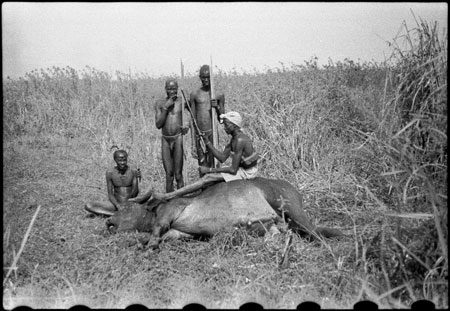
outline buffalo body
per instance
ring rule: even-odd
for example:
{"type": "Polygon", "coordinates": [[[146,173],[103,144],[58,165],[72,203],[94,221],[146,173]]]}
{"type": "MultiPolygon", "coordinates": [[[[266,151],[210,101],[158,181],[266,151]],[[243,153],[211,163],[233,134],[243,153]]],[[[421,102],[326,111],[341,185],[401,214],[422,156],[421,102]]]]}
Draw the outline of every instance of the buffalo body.
{"type": "Polygon", "coordinates": [[[320,235],[330,237],[343,235],[339,230],[315,227],[305,214],[302,195],[287,181],[262,178],[256,178],[251,180],[239,180],[228,182],[221,182],[209,187],[196,197],[188,197],[176,198],[166,202],[151,200],[144,204],[132,203],[126,208],[118,212],[107,221],[108,228],[113,231],[137,230],[151,233],[151,246],[157,246],[161,239],[187,237],[210,236],[237,226],[246,226],[254,229],[267,230],[282,217],[289,222],[290,227],[295,231],[314,236],[320,235]]]}

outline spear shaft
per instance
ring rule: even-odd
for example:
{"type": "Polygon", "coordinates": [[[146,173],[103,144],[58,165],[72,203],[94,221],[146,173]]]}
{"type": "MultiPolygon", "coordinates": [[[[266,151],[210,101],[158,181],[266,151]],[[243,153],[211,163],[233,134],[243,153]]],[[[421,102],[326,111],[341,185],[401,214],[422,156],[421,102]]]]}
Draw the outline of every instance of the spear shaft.
{"type": "MultiPolygon", "coordinates": [[[[219,139],[218,135],[217,114],[216,109],[215,107],[211,107],[212,117],[212,121],[213,141],[213,146],[217,149],[218,149],[218,145],[219,139]]],[[[213,69],[212,56],[210,58],[210,95],[211,99],[216,99],[214,89],[213,69]]],[[[213,156],[213,167],[216,167],[216,160],[213,156]]]]}
{"type": "Polygon", "coordinates": [[[200,146],[204,154],[207,152],[206,145],[201,134],[202,133],[199,128],[193,113],[190,106],[189,102],[186,98],[183,90],[181,88],[181,93],[183,97],[189,112],[191,116],[193,122],[192,122],[199,138],[200,142],[200,146]]]}
{"type": "MultiPolygon", "coordinates": [[[[189,181],[187,169],[187,159],[184,141],[184,137],[182,137],[183,153],[183,159],[184,157],[183,166],[183,173],[184,185],[188,185],[189,181]]],[[[184,109],[185,103],[183,103],[183,98],[185,102],[185,98],[184,95],[183,93],[182,100],[181,119],[181,125],[184,126],[184,109]]],[[[182,59],[180,59],[181,71],[181,79],[183,83],[184,81],[184,65],[182,59]]]]}

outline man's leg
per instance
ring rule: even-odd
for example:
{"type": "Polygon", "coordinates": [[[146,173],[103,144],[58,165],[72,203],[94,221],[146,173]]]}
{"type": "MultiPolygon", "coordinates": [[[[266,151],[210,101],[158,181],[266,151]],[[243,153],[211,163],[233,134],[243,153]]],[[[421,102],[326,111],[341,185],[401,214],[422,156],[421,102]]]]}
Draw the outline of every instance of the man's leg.
{"type": "Polygon", "coordinates": [[[184,163],[183,158],[183,138],[181,134],[176,140],[174,143],[173,150],[173,163],[175,178],[177,185],[177,189],[184,187],[183,172],[183,167],[184,163]]]}
{"type": "Polygon", "coordinates": [[[164,194],[157,193],[153,193],[152,197],[161,200],[169,200],[174,198],[177,197],[188,194],[200,189],[207,185],[215,183],[224,180],[221,173],[216,173],[214,174],[207,174],[203,177],[197,181],[173,192],[164,194]]]}
{"type": "Polygon", "coordinates": [[[174,191],[173,183],[174,177],[173,164],[173,160],[170,145],[164,137],[162,137],[161,142],[161,152],[164,170],[165,170],[166,178],[166,192],[170,192],[174,191]]]}

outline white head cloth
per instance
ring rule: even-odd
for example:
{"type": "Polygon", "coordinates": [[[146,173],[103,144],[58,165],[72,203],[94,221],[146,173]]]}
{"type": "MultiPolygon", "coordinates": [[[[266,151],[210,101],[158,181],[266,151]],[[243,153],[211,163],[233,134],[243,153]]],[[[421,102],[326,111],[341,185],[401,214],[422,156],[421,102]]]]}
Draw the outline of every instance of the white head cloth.
{"type": "Polygon", "coordinates": [[[238,112],[232,111],[220,115],[220,119],[227,119],[231,122],[240,127],[242,126],[242,119],[241,115],[238,112]]]}

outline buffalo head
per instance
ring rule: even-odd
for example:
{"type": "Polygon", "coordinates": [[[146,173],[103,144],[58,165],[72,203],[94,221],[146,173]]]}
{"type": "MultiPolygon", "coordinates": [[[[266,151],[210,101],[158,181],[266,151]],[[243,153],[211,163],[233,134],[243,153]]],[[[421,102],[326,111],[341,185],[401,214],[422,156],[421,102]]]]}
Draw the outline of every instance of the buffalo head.
{"type": "Polygon", "coordinates": [[[122,206],[124,207],[118,211],[106,221],[107,228],[110,233],[114,233],[122,231],[130,231],[151,232],[155,216],[153,209],[159,205],[160,201],[158,200],[150,200],[148,203],[142,204],[132,202],[128,202],[122,206]]]}

